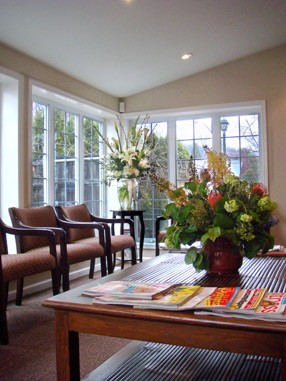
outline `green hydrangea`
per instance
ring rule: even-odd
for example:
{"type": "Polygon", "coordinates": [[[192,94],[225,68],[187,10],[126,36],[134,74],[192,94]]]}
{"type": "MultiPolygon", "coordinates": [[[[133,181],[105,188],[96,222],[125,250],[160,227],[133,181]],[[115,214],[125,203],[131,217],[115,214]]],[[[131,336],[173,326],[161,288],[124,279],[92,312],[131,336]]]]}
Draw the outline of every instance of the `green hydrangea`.
{"type": "Polygon", "coordinates": [[[272,210],[274,208],[273,205],[272,201],[270,200],[269,196],[265,196],[263,197],[259,200],[257,204],[260,210],[265,211],[272,210]]]}
{"type": "Polygon", "coordinates": [[[242,225],[236,229],[237,234],[240,238],[241,239],[245,241],[250,241],[254,239],[255,237],[256,236],[252,233],[252,229],[251,225],[247,225],[247,226],[242,225]]]}
{"type": "Polygon", "coordinates": [[[229,200],[231,201],[227,201],[224,203],[224,207],[225,209],[228,213],[232,213],[238,210],[239,208],[239,206],[237,202],[235,201],[237,200],[229,200]]]}
{"type": "Polygon", "coordinates": [[[250,223],[253,219],[253,217],[247,214],[243,214],[240,216],[240,220],[245,223],[250,223]]]}

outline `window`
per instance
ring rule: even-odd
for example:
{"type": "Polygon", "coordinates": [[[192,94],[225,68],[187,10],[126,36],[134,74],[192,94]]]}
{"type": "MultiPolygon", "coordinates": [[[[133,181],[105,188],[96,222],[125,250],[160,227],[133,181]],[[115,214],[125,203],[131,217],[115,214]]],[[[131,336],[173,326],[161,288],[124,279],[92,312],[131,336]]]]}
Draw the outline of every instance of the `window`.
{"type": "MultiPolygon", "coordinates": [[[[145,234],[145,242],[150,243],[154,242],[155,236],[155,221],[157,216],[161,215],[161,211],[167,203],[166,195],[155,189],[150,180],[141,180],[139,187],[139,209],[144,210],[145,234]]],[[[161,175],[167,178],[168,176],[167,141],[167,122],[159,122],[157,123],[151,123],[145,127],[147,127],[154,131],[156,142],[156,148],[153,154],[153,160],[156,161],[160,168],[161,175]]]]}
{"type": "MultiPolygon", "coordinates": [[[[100,160],[105,151],[105,147],[97,132],[98,129],[110,136],[113,126],[114,115],[110,114],[107,118],[95,116],[83,106],[75,108],[73,102],[68,103],[67,97],[60,103],[56,97],[46,99],[36,91],[33,103],[32,134],[32,161],[33,167],[32,190],[32,200],[34,206],[49,204],[71,205],[85,202],[91,212],[97,215],[108,216],[110,209],[117,207],[116,189],[112,187],[106,188],[103,181],[103,175],[100,160]]],[[[199,171],[206,163],[204,146],[227,153],[230,157],[232,170],[237,175],[249,181],[261,181],[267,186],[265,125],[264,104],[260,103],[236,107],[232,106],[206,111],[194,111],[171,114],[149,119],[148,128],[153,130],[157,144],[154,154],[154,160],[161,166],[159,175],[178,185],[189,179],[189,161],[191,155],[199,171]]],[[[145,233],[145,244],[155,243],[155,220],[161,213],[168,201],[166,195],[155,189],[150,180],[140,180],[138,208],[144,209],[145,233]]],[[[126,114],[126,120],[134,118],[126,114]]]]}
{"type": "Polygon", "coordinates": [[[203,147],[207,146],[212,149],[212,118],[203,118],[199,119],[176,120],[176,142],[177,164],[177,185],[181,184],[188,179],[189,158],[192,157],[196,167],[202,167],[206,159],[205,151],[203,147]]]}
{"type": "Polygon", "coordinates": [[[102,128],[103,121],[91,116],[86,115],[70,108],[47,100],[34,97],[32,120],[32,206],[40,206],[48,204],[61,205],[72,205],[84,202],[92,213],[99,215],[103,214],[104,186],[99,162],[100,152],[100,140],[95,127],[102,128]]]}
{"type": "Polygon", "coordinates": [[[47,180],[48,158],[48,150],[47,127],[48,105],[43,104],[39,103],[33,102],[32,134],[32,187],[33,191],[32,198],[32,206],[38,206],[45,205],[47,201],[47,180]]]}
{"type": "MultiPolygon", "coordinates": [[[[201,116],[167,116],[157,123],[150,118],[150,128],[153,128],[158,140],[155,155],[155,160],[161,163],[162,173],[172,182],[179,185],[188,180],[189,176],[189,161],[191,155],[199,172],[207,163],[204,146],[206,146],[217,151],[226,152],[231,160],[231,168],[234,173],[244,179],[252,182],[261,181],[267,186],[266,165],[267,161],[264,135],[264,111],[263,104],[240,107],[228,109],[214,110],[201,116]]],[[[156,217],[160,215],[162,210],[168,201],[164,194],[159,194],[149,181],[140,181],[139,208],[145,210],[144,217],[147,227],[145,237],[145,243],[153,243],[155,239],[155,230],[154,226],[156,217]]]]}
{"type": "Polygon", "coordinates": [[[54,189],[55,205],[74,205],[78,199],[78,160],[79,162],[78,153],[78,130],[77,132],[78,119],[76,115],[56,108],[54,110],[54,189]]]}
{"type": "Polygon", "coordinates": [[[84,172],[83,186],[84,188],[84,198],[85,202],[89,209],[93,211],[94,214],[99,216],[103,214],[103,200],[104,200],[102,183],[101,178],[102,178],[100,165],[99,160],[101,153],[102,148],[100,142],[100,138],[97,132],[97,127],[99,130],[102,124],[95,120],[90,118],[84,117],[83,120],[83,139],[84,172]]]}
{"type": "Polygon", "coordinates": [[[232,171],[238,176],[250,182],[258,181],[261,177],[260,166],[260,153],[259,114],[249,114],[247,115],[243,115],[227,117],[221,117],[221,150],[227,154],[230,158],[232,171]]]}
{"type": "MultiPolygon", "coordinates": [[[[229,117],[221,116],[220,121],[221,147],[215,150],[226,153],[231,158],[231,168],[234,173],[244,179],[250,181],[258,181],[260,178],[260,167],[259,118],[259,114],[249,114],[245,115],[238,115],[229,117]]],[[[203,147],[206,146],[213,149],[215,143],[214,138],[215,134],[212,129],[212,118],[203,118],[199,119],[176,120],[176,131],[177,175],[176,179],[178,185],[187,180],[188,173],[189,161],[191,155],[197,169],[202,169],[206,163],[206,155],[203,147]]]]}

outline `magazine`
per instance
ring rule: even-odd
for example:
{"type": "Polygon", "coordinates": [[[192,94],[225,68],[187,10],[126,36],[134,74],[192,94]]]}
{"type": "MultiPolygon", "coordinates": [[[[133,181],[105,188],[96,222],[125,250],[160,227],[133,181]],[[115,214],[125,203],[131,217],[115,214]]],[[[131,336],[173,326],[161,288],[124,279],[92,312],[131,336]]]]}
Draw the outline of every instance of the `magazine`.
{"type": "Polygon", "coordinates": [[[256,308],[258,307],[266,293],[266,289],[262,288],[257,288],[259,289],[240,289],[236,297],[233,301],[230,306],[230,310],[225,312],[246,313],[251,314],[255,313],[256,308]]]}
{"type": "Polygon", "coordinates": [[[159,298],[162,296],[167,294],[174,289],[178,285],[174,284],[173,285],[165,283],[145,283],[126,281],[111,281],[92,287],[88,288],[82,291],[82,295],[90,296],[92,297],[104,295],[108,295],[109,296],[114,295],[121,296],[125,298],[140,299],[145,299],[150,300],[159,298]]]}
{"type": "Polygon", "coordinates": [[[251,313],[242,313],[237,310],[233,309],[223,312],[211,310],[209,311],[205,310],[199,311],[195,311],[195,314],[204,315],[211,315],[223,317],[232,317],[248,319],[256,319],[266,321],[275,321],[286,322],[286,293],[267,293],[260,303],[258,307],[251,313]]]}
{"type": "Polygon", "coordinates": [[[207,310],[224,311],[229,309],[232,303],[238,294],[238,293],[240,289],[239,287],[224,287],[222,288],[216,288],[214,292],[194,307],[196,309],[207,310]]]}
{"type": "Polygon", "coordinates": [[[286,305],[286,293],[280,292],[268,292],[256,310],[256,314],[275,316],[283,316],[285,311],[286,305]]]}
{"type": "MultiPolygon", "coordinates": [[[[134,308],[146,309],[167,310],[180,311],[193,310],[195,306],[199,303],[204,299],[210,295],[215,291],[216,287],[201,287],[198,292],[194,294],[191,298],[182,304],[178,305],[179,304],[171,305],[166,305],[158,303],[153,303],[153,304],[149,306],[143,305],[145,304],[134,305],[134,308]]],[[[160,301],[159,299],[158,302],[160,301]]]]}
{"type": "Polygon", "coordinates": [[[152,300],[133,299],[127,298],[122,297],[124,296],[113,295],[99,296],[94,298],[93,301],[94,304],[105,304],[126,305],[130,305],[135,308],[164,309],[169,309],[176,310],[183,306],[196,295],[200,292],[201,286],[177,285],[171,292],[164,296],[158,299],[152,300]]]}

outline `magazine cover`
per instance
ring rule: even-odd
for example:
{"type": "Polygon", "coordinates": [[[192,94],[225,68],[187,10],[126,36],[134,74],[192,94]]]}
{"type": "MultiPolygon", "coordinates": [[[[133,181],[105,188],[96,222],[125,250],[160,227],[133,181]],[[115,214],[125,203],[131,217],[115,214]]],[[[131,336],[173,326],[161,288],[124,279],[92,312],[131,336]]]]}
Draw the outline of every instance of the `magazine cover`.
{"type": "Polygon", "coordinates": [[[111,281],[86,289],[82,293],[83,295],[95,297],[95,296],[106,295],[114,295],[121,296],[125,298],[148,299],[152,300],[160,297],[170,292],[174,288],[179,285],[174,285],[163,283],[145,283],[125,281],[111,281]]]}
{"type": "Polygon", "coordinates": [[[230,312],[245,313],[255,313],[255,309],[258,307],[266,293],[266,289],[262,288],[257,288],[259,289],[243,289],[239,290],[238,294],[232,303],[230,307],[230,312]]]}
{"type": "Polygon", "coordinates": [[[218,288],[209,296],[197,305],[196,304],[195,309],[207,309],[205,310],[213,309],[217,311],[219,310],[222,311],[229,309],[233,301],[237,295],[240,289],[239,287],[224,287],[222,288],[218,288]]]}
{"type": "Polygon", "coordinates": [[[268,292],[256,310],[257,315],[258,314],[283,315],[285,310],[286,304],[286,293],[280,292],[282,293],[268,292]]]}
{"type": "Polygon", "coordinates": [[[131,305],[137,308],[146,308],[153,309],[151,308],[160,309],[176,309],[181,306],[193,297],[198,293],[201,287],[197,286],[180,285],[176,287],[170,292],[166,295],[154,300],[149,300],[135,299],[125,298],[124,296],[114,295],[99,296],[94,298],[93,301],[94,304],[108,304],[127,305],[131,305]]]}

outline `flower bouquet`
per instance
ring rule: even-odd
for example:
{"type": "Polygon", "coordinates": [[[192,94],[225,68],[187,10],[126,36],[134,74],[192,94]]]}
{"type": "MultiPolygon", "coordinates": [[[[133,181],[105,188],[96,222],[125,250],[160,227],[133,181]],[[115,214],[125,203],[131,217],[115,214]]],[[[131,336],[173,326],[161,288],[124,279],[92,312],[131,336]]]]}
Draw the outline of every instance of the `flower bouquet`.
{"type": "Polygon", "coordinates": [[[132,209],[137,192],[137,179],[146,176],[150,169],[151,154],[154,148],[154,143],[153,132],[147,126],[148,119],[147,115],[139,125],[139,115],[134,124],[126,131],[121,122],[114,124],[115,136],[110,139],[103,136],[98,129],[98,133],[101,137],[109,150],[102,163],[106,169],[105,178],[106,183],[110,184],[113,179],[119,182],[118,195],[121,206],[128,209],[132,209]]]}
{"type": "Polygon", "coordinates": [[[260,183],[252,184],[242,180],[231,172],[228,156],[213,151],[204,146],[207,156],[209,166],[198,174],[191,157],[190,164],[190,179],[181,188],[167,188],[167,194],[172,203],[168,204],[163,212],[164,218],[172,218],[174,222],[168,229],[164,240],[167,247],[180,249],[181,243],[190,246],[187,251],[185,262],[194,266],[197,271],[204,269],[209,270],[210,264],[210,247],[223,238],[227,239],[232,247],[243,257],[253,258],[260,250],[264,254],[274,246],[274,239],[270,233],[271,226],[277,224],[278,220],[272,216],[272,211],[278,206],[270,198],[264,185],[260,183]],[[201,248],[192,245],[198,240],[201,244],[201,248]]]}

